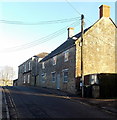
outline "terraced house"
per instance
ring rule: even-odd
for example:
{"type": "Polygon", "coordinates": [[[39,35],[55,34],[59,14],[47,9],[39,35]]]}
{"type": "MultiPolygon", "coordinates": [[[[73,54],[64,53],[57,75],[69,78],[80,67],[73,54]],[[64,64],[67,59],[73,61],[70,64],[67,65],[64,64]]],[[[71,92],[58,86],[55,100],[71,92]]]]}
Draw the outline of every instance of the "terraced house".
{"type": "MultiPolygon", "coordinates": [[[[116,77],[117,73],[117,52],[115,48],[116,48],[117,38],[117,27],[116,25],[110,17],[110,7],[106,5],[101,5],[99,8],[99,19],[91,26],[85,29],[83,34],[84,38],[83,51],[83,60],[84,72],[85,80],[84,78],[85,92],[85,96],[90,97],[90,96],[97,97],[103,96],[105,97],[112,96],[110,97],[117,96],[117,89],[116,91],[117,85],[116,77]]],[[[81,79],[81,32],[75,35],[73,33],[74,28],[69,28],[68,31],[68,37],[66,41],[61,45],[45,57],[38,63],[38,67],[39,71],[37,77],[37,81],[39,81],[35,84],[38,86],[51,88],[58,89],[72,93],[77,94],[81,92],[82,83],[80,77],[81,79]]]]}
{"type": "Polygon", "coordinates": [[[31,86],[29,85],[36,86],[37,82],[37,76],[39,72],[38,66],[38,62],[49,53],[41,53],[39,54],[34,56],[30,58],[23,63],[18,67],[18,76],[17,85],[23,85],[27,86],[27,85],[31,86]]]}
{"type": "MultiPolygon", "coordinates": [[[[96,97],[103,96],[107,93],[99,92],[104,90],[108,91],[106,87],[108,86],[107,84],[105,88],[105,84],[106,84],[104,80],[112,80],[107,83],[111,86],[109,91],[112,91],[113,86],[112,88],[111,82],[117,83],[115,80],[115,73],[117,73],[116,67],[117,65],[116,57],[117,54],[115,50],[115,40],[117,40],[117,36],[116,35],[117,31],[117,27],[110,17],[110,7],[106,5],[102,5],[99,9],[100,10],[99,15],[99,20],[96,21],[93,25],[88,28],[84,30],[84,40],[83,51],[84,49],[83,56],[84,72],[85,78],[84,82],[86,89],[85,94],[90,94],[87,96],[92,96],[96,97]],[[97,85],[97,87],[95,86],[91,88],[92,85],[97,85]]],[[[68,31],[68,39],[61,45],[40,61],[39,71],[39,86],[48,87],[52,88],[59,89],[73,93],[79,93],[81,90],[81,80],[80,82],[81,74],[81,48],[80,44],[81,40],[81,32],[73,36],[73,32],[74,28],[69,28],[68,31]]],[[[114,94],[117,91],[113,91],[114,94]]]]}

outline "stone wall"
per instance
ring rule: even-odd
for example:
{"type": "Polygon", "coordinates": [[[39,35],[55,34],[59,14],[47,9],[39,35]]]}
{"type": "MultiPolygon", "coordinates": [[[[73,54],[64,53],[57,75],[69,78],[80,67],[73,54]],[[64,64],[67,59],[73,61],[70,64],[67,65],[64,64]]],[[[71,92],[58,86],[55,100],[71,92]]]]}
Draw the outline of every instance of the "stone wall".
{"type": "Polygon", "coordinates": [[[52,59],[54,58],[50,58],[50,59],[45,61],[44,63],[45,65],[45,69],[42,69],[42,61],[40,64],[39,68],[38,85],[43,87],[47,87],[57,89],[57,85],[58,75],[60,78],[60,82],[59,80],[60,88],[61,90],[73,93],[75,93],[76,89],[75,88],[75,54],[76,56],[75,50],[76,52],[75,46],[69,49],[69,56],[68,61],[64,62],[64,52],[66,51],[64,51],[61,53],[55,56],[57,57],[56,65],[53,65],[52,63],[52,59]],[[68,69],[68,82],[64,82],[63,79],[63,70],[66,70],[64,69],[68,69]],[[56,81],[52,81],[52,72],[55,72],[56,74],[56,81]],[[45,81],[42,80],[42,74],[45,74],[45,81]]]}
{"type": "MultiPolygon", "coordinates": [[[[110,18],[107,18],[103,17],[93,25],[84,35],[84,43],[83,48],[84,52],[83,55],[84,73],[85,75],[99,73],[113,73],[117,72],[116,70],[115,72],[115,68],[117,65],[117,59],[115,59],[115,39],[116,41],[117,39],[117,35],[115,33],[115,31],[117,32],[115,29],[115,25],[113,23],[110,18]],[[115,35],[116,36],[116,40],[115,37],[115,35]]],[[[79,43],[80,39],[76,41],[76,77],[79,77],[81,73],[80,69],[81,59],[81,55],[80,57],[81,51],[80,52],[81,46],[80,48],[79,43]]]]}

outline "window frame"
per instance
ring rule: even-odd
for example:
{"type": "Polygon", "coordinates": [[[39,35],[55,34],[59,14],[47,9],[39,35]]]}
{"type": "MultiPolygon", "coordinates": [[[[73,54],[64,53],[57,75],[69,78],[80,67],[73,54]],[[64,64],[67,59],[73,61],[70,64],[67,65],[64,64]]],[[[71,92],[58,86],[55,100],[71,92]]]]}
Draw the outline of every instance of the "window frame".
{"type": "Polygon", "coordinates": [[[55,72],[51,72],[52,78],[52,82],[56,82],[56,72],[54,71],[55,72]],[[53,77],[53,75],[54,75],[54,76],[53,77]]]}
{"type": "Polygon", "coordinates": [[[28,70],[31,70],[31,61],[29,61],[28,64],[28,70]]]}
{"type": "Polygon", "coordinates": [[[42,69],[45,69],[45,62],[42,62],[42,69]]]}
{"type": "Polygon", "coordinates": [[[24,85],[26,82],[26,75],[24,75],[23,80],[24,85]]]}
{"type": "Polygon", "coordinates": [[[30,81],[30,74],[28,74],[27,84],[28,83],[29,85],[30,81]]]}
{"type": "Polygon", "coordinates": [[[57,56],[55,56],[52,58],[52,62],[53,66],[56,65],[57,61],[57,56]]]}
{"type": "Polygon", "coordinates": [[[68,73],[68,69],[64,69],[63,72],[63,82],[66,83],[68,82],[68,73]],[[65,76],[65,72],[67,72],[67,76],[65,76]],[[67,77],[67,80],[64,79],[66,79],[67,77]]]}
{"type": "Polygon", "coordinates": [[[69,59],[69,50],[66,50],[64,53],[64,62],[67,62],[69,59]]]}

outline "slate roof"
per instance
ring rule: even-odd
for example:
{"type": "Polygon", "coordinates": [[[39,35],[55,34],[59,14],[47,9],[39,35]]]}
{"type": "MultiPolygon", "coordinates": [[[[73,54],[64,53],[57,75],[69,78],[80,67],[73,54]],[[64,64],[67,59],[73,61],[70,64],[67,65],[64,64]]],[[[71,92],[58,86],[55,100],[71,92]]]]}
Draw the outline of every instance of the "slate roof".
{"type": "MultiPolygon", "coordinates": [[[[43,62],[57,55],[58,54],[59,54],[64,51],[74,46],[75,44],[75,39],[74,41],[73,37],[77,38],[77,39],[81,37],[81,32],[75,35],[71,38],[67,39],[66,41],[53,51],[41,60],[40,62],[43,62]]],[[[90,27],[85,29],[84,32],[84,33],[89,30],[92,26],[90,26],[90,27]]]]}

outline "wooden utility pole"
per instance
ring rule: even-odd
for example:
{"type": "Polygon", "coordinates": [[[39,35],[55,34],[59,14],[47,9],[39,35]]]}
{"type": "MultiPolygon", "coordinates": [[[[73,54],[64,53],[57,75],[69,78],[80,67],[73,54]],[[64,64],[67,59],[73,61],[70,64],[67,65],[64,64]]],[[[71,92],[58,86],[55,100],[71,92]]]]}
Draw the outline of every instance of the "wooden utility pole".
{"type": "Polygon", "coordinates": [[[84,97],[84,73],[83,60],[83,41],[84,27],[84,15],[82,13],[81,18],[81,74],[82,88],[82,97],[84,97]]]}

